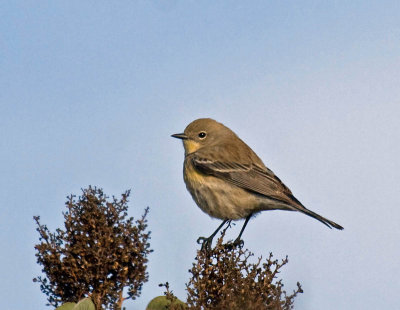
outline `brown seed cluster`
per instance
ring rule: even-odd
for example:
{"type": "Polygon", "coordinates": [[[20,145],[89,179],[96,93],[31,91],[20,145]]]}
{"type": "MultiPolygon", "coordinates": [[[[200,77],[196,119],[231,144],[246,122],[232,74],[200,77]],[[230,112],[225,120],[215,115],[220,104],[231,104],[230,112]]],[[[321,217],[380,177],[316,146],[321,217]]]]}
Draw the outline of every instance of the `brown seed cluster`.
{"type": "Polygon", "coordinates": [[[65,221],[65,229],[57,229],[54,233],[49,231],[46,225],[41,225],[39,216],[35,216],[40,243],[35,246],[37,261],[43,268],[44,277],[38,276],[33,280],[40,283],[41,291],[47,295],[49,304],[56,306],[69,301],[76,302],[85,297],[90,295],[97,309],[121,309],[122,302],[126,299],[134,299],[140,295],[143,283],[149,279],[146,270],[148,260],[147,256],[151,252],[149,243],[150,233],[147,229],[147,221],[148,207],[140,219],[136,220],[128,216],[128,198],[131,191],[127,191],[118,199],[114,197],[110,200],[100,188],[91,187],[82,190],[82,195],[78,199],[73,195],[69,196],[66,203],[67,211],[63,213],[65,221]],[[124,290],[127,296],[122,296],[124,290]]]}
{"type": "Polygon", "coordinates": [[[297,288],[292,294],[287,295],[283,288],[282,280],[278,280],[277,276],[280,270],[288,261],[287,256],[283,261],[274,260],[271,252],[264,263],[261,258],[257,259],[253,264],[250,259],[253,255],[250,251],[232,243],[223,244],[223,237],[226,232],[223,232],[216,245],[210,252],[198,251],[195,263],[190,270],[191,277],[187,285],[188,294],[187,299],[188,308],[196,310],[230,309],[232,310],[255,309],[261,310],[265,309],[284,310],[293,308],[294,299],[298,293],[302,293],[301,285],[297,282],[297,288]]]}

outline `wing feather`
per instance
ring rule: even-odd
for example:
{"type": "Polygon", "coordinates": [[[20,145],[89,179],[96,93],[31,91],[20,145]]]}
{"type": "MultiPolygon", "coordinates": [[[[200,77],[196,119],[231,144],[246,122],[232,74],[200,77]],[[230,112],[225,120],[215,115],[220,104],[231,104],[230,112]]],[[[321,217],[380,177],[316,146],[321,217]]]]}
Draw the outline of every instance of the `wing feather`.
{"type": "Polygon", "coordinates": [[[331,228],[343,229],[343,227],[336,223],[325,218],[303,206],[300,201],[295,198],[290,190],[273,172],[263,165],[261,161],[254,163],[254,161],[247,161],[246,163],[232,162],[227,163],[221,160],[211,160],[202,156],[200,152],[197,154],[192,153],[190,159],[195,167],[200,171],[206,174],[219,178],[239,187],[258,194],[284,203],[292,209],[302,212],[316,219],[331,228]]]}
{"type": "Polygon", "coordinates": [[[228,163],[220,161],[214,161],[196,156],[193,156],[192,161],[195,167],[204,173],[220,178],[237,186],[264,196],[290,204],[290,205],[298,203],[288,188],[281,182],[279,178],[274,175],[272,171],[263,167],[254,164],[228,163]]]}

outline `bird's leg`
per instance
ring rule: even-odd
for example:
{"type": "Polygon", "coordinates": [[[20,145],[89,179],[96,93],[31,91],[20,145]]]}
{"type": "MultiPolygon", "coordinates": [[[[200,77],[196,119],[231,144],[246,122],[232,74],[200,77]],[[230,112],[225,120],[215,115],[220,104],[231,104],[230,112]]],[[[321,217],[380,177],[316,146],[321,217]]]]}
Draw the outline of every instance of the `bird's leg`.
{"type": "Polygon", "coordinates": [[[206,250],[206,251],[210,251],[211,249],[212,241],[214,237],[218,232],[225,224],[225,223],[229,221],[230,223],[230,220],[224,220],[220,226],[216,229],[214,233],[207,238],[203,237],[199,237],[197,241],[197,243],[202,245],[201,247],[201,251],[206,250]]]}
{"type": "Polygon", "coordinates": [[[235,240],[233,244],[236,245],[242,245],[244,243],[242,239],[241,241],[242,232],[243,233],[250,219],[253,214],[250,214],[250,215],[246,217],[245,221],[238,236],[235,240]]]}

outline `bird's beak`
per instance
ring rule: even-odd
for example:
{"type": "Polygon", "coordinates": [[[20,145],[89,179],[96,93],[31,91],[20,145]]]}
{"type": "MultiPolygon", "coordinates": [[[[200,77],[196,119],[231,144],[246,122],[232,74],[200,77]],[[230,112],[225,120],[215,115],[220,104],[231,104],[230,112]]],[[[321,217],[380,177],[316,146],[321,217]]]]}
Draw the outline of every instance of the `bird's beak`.
{"type": "Polygon", "coordinates": [[[180,134],[174,134],[170,136],[172,137],[184,140],[189,138],[183,133],[178,133],[180,134]]]}

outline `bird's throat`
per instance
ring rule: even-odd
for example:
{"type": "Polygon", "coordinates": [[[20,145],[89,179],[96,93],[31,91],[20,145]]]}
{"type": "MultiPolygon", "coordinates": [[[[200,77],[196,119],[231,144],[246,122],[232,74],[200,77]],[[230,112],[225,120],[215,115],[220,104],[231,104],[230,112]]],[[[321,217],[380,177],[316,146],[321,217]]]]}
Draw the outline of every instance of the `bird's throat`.
{"type": "Polygon", "coordinates": [[[185,139],[187,140],[183,140],[184,147],[185,151],[185,155],[187,155],[196,151],[201,147],[200,143],[197,142],[189,139],[185,139]]]}

